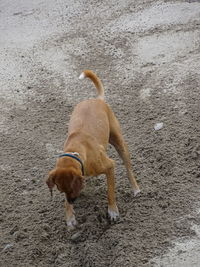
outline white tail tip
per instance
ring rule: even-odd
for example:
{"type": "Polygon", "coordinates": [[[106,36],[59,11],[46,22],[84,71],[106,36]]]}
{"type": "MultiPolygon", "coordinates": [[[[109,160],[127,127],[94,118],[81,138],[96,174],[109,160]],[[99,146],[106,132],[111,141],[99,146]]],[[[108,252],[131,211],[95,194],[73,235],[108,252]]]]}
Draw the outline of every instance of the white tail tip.
{"type": "Polygon", "coordinates": [[[80,80],[84,79],[86,77],[84,72],[83,71],[79,77],[80,80]]]}

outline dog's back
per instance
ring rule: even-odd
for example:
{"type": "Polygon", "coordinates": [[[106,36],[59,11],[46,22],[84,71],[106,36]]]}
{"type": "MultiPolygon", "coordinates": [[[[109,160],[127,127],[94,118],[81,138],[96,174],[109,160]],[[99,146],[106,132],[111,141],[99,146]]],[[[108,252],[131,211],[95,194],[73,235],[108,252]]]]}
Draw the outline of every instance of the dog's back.
{"type": "Polygon", "coordinates": [[[94,139],[95,138],[97,139],[98,143],[103,145],[108,143],[109,137],[109,125],[108,108],[107,104],[103,101],[99,99],[91,99],[80,102],[75,108],[70,119],[68,131],[69,136],[73,133],[77,133],[87,135],[94,139]]]}
{"type": "Polygon", "coordinates": [[[69,124],[68,133],[68,139],[72,135],[78,134],[80,139],[80,135],[86,135],[90,138],[95,139],[100,144],[104,146],[108,144],[110,132],[109,114],[112,113],[110,108],[104,101],[104,89],[102,84],[99,78],[90,70],[86,70],[81,74],[79,78],[82,79],[87,77],[91,79],[94,83],[97,89],[97,98],[91,99],[86,100],[79,103],[75,108],[71,116],[69,124]]]}

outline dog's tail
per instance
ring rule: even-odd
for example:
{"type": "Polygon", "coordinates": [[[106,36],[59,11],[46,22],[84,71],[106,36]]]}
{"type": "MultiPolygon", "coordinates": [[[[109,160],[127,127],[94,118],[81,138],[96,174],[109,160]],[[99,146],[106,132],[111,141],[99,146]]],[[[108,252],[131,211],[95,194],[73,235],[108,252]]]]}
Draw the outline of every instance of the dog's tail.
{"type": "Polygon", "coordinates": [[[83,71],[79,77],[79,79],[83,79],[86,78],[86,77],[91,79],[95,85],[97,89],[98,95],[97,99],[98,98],[104,100],[104,88],[102,83],[95,73],[93,71],[89,70],[84,70],[86,71],[83,71]]]}

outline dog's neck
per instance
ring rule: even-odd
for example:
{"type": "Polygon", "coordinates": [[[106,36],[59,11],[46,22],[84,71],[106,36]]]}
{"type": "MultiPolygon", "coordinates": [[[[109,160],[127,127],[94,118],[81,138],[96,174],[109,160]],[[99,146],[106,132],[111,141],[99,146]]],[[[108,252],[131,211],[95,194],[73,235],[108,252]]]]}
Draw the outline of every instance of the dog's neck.
{"type": "Polygon", "coordinates": [[[79,162],[81,166],[82,174],[84,177],[84,167],[83,162],[80,158],[80,154],[77,152],[67,152],[62,154],[61,154],[58,156],[59,158],[68,157],[73,159],[79,162]]]}
{"type": "Polygon", "coordinates": [[[62,158],[58,158],[57,161],[57,168],[65,168],[72,167],[77,170],[81,177],[83,175],[82,172],[82,167],[80,163],[76,160],[70,157],[60,157],[62,158]]]}

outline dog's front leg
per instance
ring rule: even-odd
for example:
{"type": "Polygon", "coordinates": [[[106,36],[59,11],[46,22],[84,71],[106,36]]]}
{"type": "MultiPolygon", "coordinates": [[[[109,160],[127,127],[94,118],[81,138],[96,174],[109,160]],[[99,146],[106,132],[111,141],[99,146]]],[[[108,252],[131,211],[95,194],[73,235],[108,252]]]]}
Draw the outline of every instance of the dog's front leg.
{"type": "Polygon", "coordinates": [[[70,204],[66,199],[65,201],[65,205],[66,215],[66,219],[67,225],[69,230],[73,230],[75,227],[77,223],[75,216],[75,212],[72,204],[70,204]]]}
{"type": "Polygon", "coordinates": [[[111,220],[111,221],[115,221],[119,215],[118,207],[117,206],[115,196],[115,184],[114,167],[114,163],[112,167],[106,170],[107,183],[108,189],[108,214],[111,220]]]}

